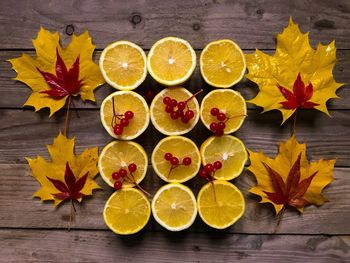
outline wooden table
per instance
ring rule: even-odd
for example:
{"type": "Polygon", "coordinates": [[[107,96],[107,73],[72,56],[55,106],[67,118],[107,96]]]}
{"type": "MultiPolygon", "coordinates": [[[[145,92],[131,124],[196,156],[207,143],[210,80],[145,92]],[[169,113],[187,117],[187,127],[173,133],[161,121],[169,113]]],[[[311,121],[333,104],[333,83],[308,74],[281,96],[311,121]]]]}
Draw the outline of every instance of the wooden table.
{"type": "MultiPolygon", "coordinates": [[[[120,237],[108,230],[103,221],[101,213],[105,202],[113,191],[100,179],[96,180],[103,186],[103,191],[97,191],[79,207],[70,232],[66,231],[70,206],[66,204],[55,210],[51,204],[33,200],[31,196],[38,188],[38,183],[32,178],[24,157],[40,155],[49,158],[44,144],[51,144],[54,137],[63,126],[65,110],[48,119],[48,110],[34,113],[32,109],[21,109],[30,92],[26,86],[13,80],[15,74],[6,60],[19,56],[23,52],[34,55],[31,39],[35,38],[40,26],[59,32],[65,44],[72,34],[89,30],[98,49],[95,55],[96,62],[101,51],[108,43],[122,39],[134,41],[147,51],[156,40],[169,35],[178,36],[188,40],[199,54],[204,45],[210,41],[222,38],[232,38],[248,53],[258,48],[271,53],[275,47],[275,35],[285,27],[290,15],[300,26],[302,31],[310,31],[311,44],[324,43],[336,39],[338,63],[333,73],[338,82],[350,82],[350,2],[345,0],[335,1],[312,1],[308,0],[286,1],[223,1],[217,0],[185,1],[164,0],[146,1],[92,1],[17,0],[0,2],[0,123],[0,262],[9,262],[219,262],[240,260],[246,262],[350,262],[350,97],[349,86],[345,85],[337,94],[343,99],[333,100],[329,103],[331,118],[322,113],[314,111],[302,111],[297,127],[297,139],[308,142],[308,156],[310,160],[337,158],[334,181],[324,192],[330,201],[321,207],[308,207],[302,216],[294,211],[287,211],[277,234],[271,234],[277,222],[271,206],[258,204],[257,198],[247,193],[247,189],[255,183],[251,174],[245,172],[233,182],[246,194],[247,210],[242,219],[232,227],[223,231],[216,231],[204,225],[199,218],[189,230],[178,233],[167,232],[152,219],[144,231],[132,236],[120,237]]],[[[235,135],[243,140],[248,148],[257,151],[263,151],[272,156],[276,154],[277,144],[289,137],[290,123],[280,127],[281,116],[276,112],[260,114],[261,110],[249,104],[249,114],[243,126],[235,135]]],[[[72,115],[70,136],[76,136],[77,152],[81,152],[83,148],[97,146],[101,148],[111,140],[99,121],[99,106],[104,97],[113,91],[107,84],[96,91],[97,104],[77,102],[81,118],[72,115]]],[[[161,136],[152,126],[138,140],[150,153],[161,136]]],[[[249,100],[258,92],[255,85],[243,80],[236,88],[249,100]]],[[[162,183],[150,168],[143,186],[153,193],[162,183]]],[[[193,90],[200,88],[210,89],[201,78],[198,69],[185,86],[193,90]]],[[[201,124],[188,135],[199,144],[209,135],[201,124]]],[[[152,86],[156,90],[161,87],[149,77],[139,90],[152,86]]],[[[196,193],[203,182],[196,178],[189,183],[196,193]]]]}

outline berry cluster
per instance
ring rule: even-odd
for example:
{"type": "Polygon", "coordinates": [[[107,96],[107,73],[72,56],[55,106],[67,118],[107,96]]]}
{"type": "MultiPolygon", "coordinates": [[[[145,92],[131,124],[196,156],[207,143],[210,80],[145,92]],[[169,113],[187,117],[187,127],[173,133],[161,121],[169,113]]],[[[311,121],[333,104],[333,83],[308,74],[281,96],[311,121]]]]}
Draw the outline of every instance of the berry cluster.
{"type": "Polygon", "coordinates": [[[136,181],[133,175],[133,174],[137,169],[137,165],[133,163],[132,163],[128,165],[128,172],[126,169],[122,168],[119,169],[119,171],[115,172],[112,174],[112,178],[117,181],[114,184],[114,188],[117,190],[121,189],[124,181],[127,181],[136,185],[136,181]],[[129,171],[130,177],[127,177],[128,173],[129,171]]]}
{"type": "Polygon", "coordinates": [[[220,161],[215,161],[213,164],[209,163],[204,166],[199,172],[199,176],[202,178],[207,180],[208,181],[213,181],[214,179],[214,175],[216,171],[222,168],[222,162],[220,161]]]}
{"type": "Polygon", "coordinates": [[[226,126],[225,123],[229,118],[227,117],[225,113],[221,112],[220,111],[218,108],[212,108],[210,112],[212,116],[217,117],[215,118],[219,121],[217,122],[211,122],[210,126],[210,130],[216,134],[217,136],[221,136],[224,134],[224,130],[226,126]]]}
{"type": "Polygon", "coordinates": [[[192,159],[189,157],[184,157],[182,161],[182,163],[180,163],[179,158],[178,158],[174,156],[169,152],[168,152],[164,154],[164,159],[170,162],[172,166],[172,168],[176,168],[173,166],[183,165],[188,166],[192,163],[192,159]]]}
{"type": "Polygon", "coordinates": [[[170,117],[175,120],[180,118],[183,123],[188,123],[194,116],[194,112],[190,109],[189,108],[187,104],[189,100],[177,102],[178,101],[167,96],[163,98],[163,102],[165,105],[165,111],[170,114],[170,117]],[[185,111],[186,107],[188,109],[185,111]]]}
{"type": "Polygon", "coordinates": [[[129,125],[129,121],[134,117],[134,113],[131,111],[127,111],[123,114],[118,114],[113,116],[112,124],[113,130],[116,135],[121,135],[123,132],[123,128],[129,125]],[[117,123],[117,118],[119,121],[119,123],[117,123]]]}

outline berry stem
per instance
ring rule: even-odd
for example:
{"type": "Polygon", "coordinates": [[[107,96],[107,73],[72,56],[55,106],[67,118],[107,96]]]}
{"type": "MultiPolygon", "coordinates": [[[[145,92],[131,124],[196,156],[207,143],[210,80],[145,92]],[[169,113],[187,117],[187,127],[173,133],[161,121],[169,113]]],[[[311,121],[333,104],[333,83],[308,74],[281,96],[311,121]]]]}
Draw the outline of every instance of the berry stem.
{"type": "Polygon", "coordinates": [[[198,95],[203,92],[203,89],[200,90],[196,92],[197,93],[192,94],[192,96],[185,101],[186,105],[189,100],[190,102],[190,100],[198,95]]]}
{"type": "Polygon", "coordinates": [[[214,201],[217,202],[216,193],[214,182],[214,179],[212,175],[212,180],[210,182],[212,186],[213,190],[214,197],[214,201]]]}
{"type": "Polygon", "coordinates": [[[130,173],[130,174],[132,178],[132,180],[128,182],[131,182],[133,184],[140,190],[145,194],[149,196],[151,196],[151,194],[144,189],[137,183],[135,178],[133,174],[134,173],[130,173]]]}

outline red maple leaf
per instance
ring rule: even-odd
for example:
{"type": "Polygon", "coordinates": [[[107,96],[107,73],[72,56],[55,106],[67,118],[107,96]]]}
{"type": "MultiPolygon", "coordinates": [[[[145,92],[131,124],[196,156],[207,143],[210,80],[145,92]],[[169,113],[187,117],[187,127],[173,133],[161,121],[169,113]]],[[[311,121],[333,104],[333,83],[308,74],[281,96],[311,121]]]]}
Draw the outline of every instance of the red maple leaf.
{"type": "Polygon", "coordinates": [[[41,71],[38,67],[37,69],[41,74],[50,87],[51,89],[39,92],[41,93],[45,93],[52,97],[56,99],[60,99],[68,95],[72,95],[78,93],[82,85],[83,85],[81,80],[79,80],[79,55],[69,70],[67,68],[63,60],[60,56],[57,47],[56,49],[57,57],[55,71],[56,69],[56,76],[52,73],[41,71]]]}
{"type": "Polygon", "coordinates": [[[274,170],[265,163],[263,163],[267,170],[271,180],[275,192],[268,192],[264,191],[268,198],[274,203],[279,205],[290,206],[297,208],[301,208],[309,204],[303,197],[311,183],[314,177],[317,173],[317,171],[313,174],[300,182],[300,167],[301,155],[300,153],[296,161],[293,165],[289,172],[286,184],[280,174],[274,170]]]}
{"type": "Polygon", "coordinates": [[[301,78],[300,72],[295,81],[293,87],[293,92],[290,91],[284,87],[283,87],[278,84],[277,86],[284,97],[287,101],[284,101],[280,103],[285,108],[293,110],[298,108],[309,109],[314,108],[314,106],[318,106],[319,104],[309,101],[312,97],[313,93],[313,86],[311,82],[305,87],[305,85],[301,78]]]}
{"type": "Polygon", "coordinates": [[[60,193],[57,193],[51,194],[55,197],[62,200],[74,200],[76,201],[84,195],[80,192],[83,188],[86,182],[87,177],[89,173],[87,173],[83,176],[77,180],[76,179],[67,161],[66,165],[65,176],[64,175],[65,181],[65,183],[59,180],[47,177],[59,192],[60,193]]]}

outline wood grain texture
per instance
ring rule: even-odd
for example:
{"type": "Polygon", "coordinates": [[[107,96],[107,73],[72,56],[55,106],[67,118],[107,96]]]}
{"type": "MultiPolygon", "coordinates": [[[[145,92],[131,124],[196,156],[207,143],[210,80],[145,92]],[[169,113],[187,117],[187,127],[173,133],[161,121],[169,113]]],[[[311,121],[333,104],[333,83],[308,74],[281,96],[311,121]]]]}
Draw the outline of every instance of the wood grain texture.
{"type": "Polygon", "coordinates": [[[222,38],[232,38],[245,49],[264,48],[275,48],[275,35],[287,25],[289,17],[292,16],[296,22],[300,23],[302,31],[311,31],[311,39],[313,44],[320,42],[326,43],[336,38],[338,48],[350,48],[350,43],[348,37],[350,33],[350,3],[346,1],[335,2],[327,0],[306,0],[288,1],[278,0],[246,1],[242,0],[232,1],[203,0],[199,1],[175,1],[167,0],[147,1],[139,0],[126,2],[121,0],[115,1],[92,0],[86,1],[79,0],[69,1],[42,0],[38,1],[18,0],[15,5],[21,8],[15,8],[12,1],[1,1],[0,10],[1,23],[0,28],[0,47],[5,49],[32,48],[31,40],[36,34],[41,25],[51,30],[58,30],[63,38],[63,43],[73,32],[80,33],[88,29],[99,49],[105,47],[108,43],[123,39],[130,40],[148,49],[155,41],[170,34],[185,38],[197,49],[202,49],[207,42],[222,38]]]}
{"type": "MultiPolygon", "coordinates": [[[[6,60],[21,56],[22,51],[0,51],[0,97],[0,108],[21,108],[29,96],[31,91],[26,85],[12,79],[17,75],[11,68],[11,64],[6,60]]],[[[337,81],[343,83],[350,83],[350,50],[338,50],[337,57],[338,60],[334,70],[334,76],[337,81]]],[[[90,102],[84,103],[79,99],[74,99],[76,107],[81,108],[98,108],[101,104],[104,98],[109,94],[116,91],[116,90],[106,84],[97,89],[95,93],[96,103],[90,102]]],[[[328,102],[329,109],[348,109],[350,104],[350,90],[348,85],[346,85],[337,92],[340,99],[333,99],[328,102]]],[[[206,84],[202,78],[199,71],[199,67],[197,66],[194,73],[188,81],[183,86],[193,91],[196,91],[202,88],[206,91],[212,90],[212,87],[206,84]]],[[[233,87],[237,90],[247,99],[251,99],[257,94],[258,89],[256,84],[246,79],[245,79],[233,87]]],[[[143,94],[148,90],[152,90],[155,94],[165,87],[159,84],[148,75],[146,79],[136,91],[143,94]]],[[[95,62],[97,62],[101,52],[97,50],[94,57],[95,62]]],[[[28,54],[35,58],[35,52],[31,51],[23,51],[27,54],[28,54]]],[[[255,105],[248,103],[247,108],[256,108],[255,105]]],[[[199,59],[200,52],[197,51],[197,63],[199,66],[199,59]]],[[[244,51],[247,53],[251,53],[253,51],[244,51]]],[[[272,53],[272,51],[265,51],[268,53],[272,53]]]]}
{"type": "MultiPolygon", "coordinates": [[[[0,227],[23,228],[67,228],[70,208],[69,204],[64,204],[57,209],[53,208],[52,203],[43,203],[38,199],[33,200],[31,195],[38,190],[39,185],[30,175],[29,166],[20,164],[12,165],[1,164],[0,169],[2,173],[2,182],[0,189],[0,227]]],[[[324,194],[330,201],[318,208],[314,206],[307,207],[303,216],[292,210],[287,210],[280,227],[277,233],[284,234],[326,234],[330,235],[343,234],[350,235],[350,229],[346,226],[350,220],[350,205],[348,201],[350,194],[350,168],[337,168],[334,173],[335,181],[325,189],[324,194]]],[[[248,189],[256,184],[254,178],[249,172],[245,171],[241,176],[232,182],[243,191],[247,205],[245,215],[232,227],[222,231],[216,231],[206,226],[198,217],[194,225],[190,228],[189,232],[243,233],[268,234],[273,232],[277,223],[277,219],[274,215],[273,206],[258,204],[259,198],[248,193],[248,189]]],[[[78,229],[107,229],[103,221],[102,212],[105,202],[114,190],[107,186],[99,177],[97,181],[104,188],[94,192],[94,197],[84,200],[84,205],[78,207],[72,227],[78,229]]],[[[153,171],[150,166],[146,178],[142,184],[144,188],[152,194],[164,183],[153,171]]],[[[196,195],[201,187],[205,182],[198,177],[185,184],[191,187],[196,195]]],[[[146,229],[150,231],[166,231],[157,224],[152,217],[146,229]]]]}
{"type": "MultiPolygon", "coordinates": [[[[63,127],[65,112],[61,112],[49,119],[46,112],[36,113],[31,111],[13,110],[0,110],[0,163],[25,163],[24,156],[32,156],[41,155],[47,157],[46,144],[51,144],[53,139],[63,127]]],[[[332,119],[320,112],[306,110],[300,112],[297,127],[297,136],[300,141],[308,143],[307,153],[311,160],[317,160],[321,158],[332,159],[337,158],[337,166],[350,166],[350,139],[348,135],[350,131],[350,115],[348,110],[331,111],[332,119]]],[[[281,117],[279,112],[273,112],[261,114],[254,110],[248,110],[248,116],[243,125],[234,135],[242,139],[248,148],[255,151],[263,151],[269,155],[274,156],[277,151],[277,144],[290,136],[290,122],[280,127],[281,117]]],[[[72,112],[69,131],[71,135],[77,137],[77,150],[80,151],[84,148],[98,146],[102,149],[113,138],[108,135],[100,122],[99,111],[95,110],[80,111],[80,119],[72,112]]],[[[141,136],[136,139],[145,149],[149,156],[160,139],[164,137],[150,124],[148,129],[141,136]]],[[[200,146],[205,139],[210,136],[210,132],[199,121],[196,126],[187,136],[192,139],[200,146]]]]}
{"type": "Polygon", "coordinates": [[[247,235],[242,234],[238,235],[227,234],[223,235],[215,233],[178,233],[144,232],[133,236],[119,237],[108,231],[51,231],[43,230],[39,231],[29,230],[0,230],[0,244],[2,251],[0,262],[12,263],[17,262],[125,262],[233,262],[259,262],[263,263],[280,262],[301,262],[334,263],[349,262],[350,252],[350,236],[333,237],[319,236],[301,236],[297,235],[291,236],[247,235]]]}

